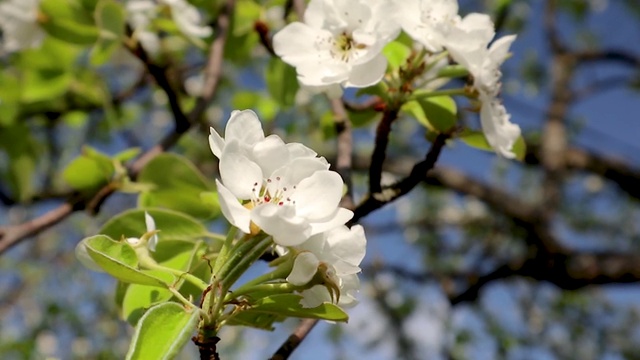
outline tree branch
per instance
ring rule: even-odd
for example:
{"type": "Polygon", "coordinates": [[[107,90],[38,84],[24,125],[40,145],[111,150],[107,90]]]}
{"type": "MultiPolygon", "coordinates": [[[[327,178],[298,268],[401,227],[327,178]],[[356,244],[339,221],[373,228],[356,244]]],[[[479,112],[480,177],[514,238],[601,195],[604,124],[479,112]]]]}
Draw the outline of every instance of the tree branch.
{"type": "Polygon", "coordinates": [[[293,352],[306,337],[316,324],[318,320],[314,319],[303,319],[293,332],[274,354],[269,360],[283,360],[288,359],[293,352]]]}

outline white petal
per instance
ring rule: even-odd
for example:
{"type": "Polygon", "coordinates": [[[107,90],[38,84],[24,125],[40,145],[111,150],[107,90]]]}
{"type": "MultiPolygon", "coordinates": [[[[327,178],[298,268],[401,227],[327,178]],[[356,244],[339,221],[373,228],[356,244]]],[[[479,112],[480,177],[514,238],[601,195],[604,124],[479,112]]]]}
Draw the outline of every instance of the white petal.
{"type": "Polygon", "coordinates": [[[227,144],[219,165],[222,181],[233,194],[238,198],[242,200],[246,200],[251,199],[254,194],[259,190],[262,184],[263,176],[261,168],[254,162],[250,160],[245,156],[240,154],[239,145],[236,141],[227,144]]]}
{"type": "Polygon", "coordinates": [[[296,246],[302,243],[310,237],[310,226],[307,221],[303,218],[295,216],[295,209],[291,206],[287,205],[283,206],[267,203],[255,207],[251,212],[251,220],[266,233],[272,235],[276,244],[283,246],[296,246]]]}
{"type": "Polygon", "coordinates": [[[264,134],[261,123],[256,113],[251,110],[246,110],[240,111],[236,110],[231,113],[231,115],[225,129],[225,137],[226,141],[237,140],[242,145],[252,145],[264,139],[264,134]]]}
{"type": "Polygon", "coordinates": [[[313,277],[317,271],[318,267],[320,263],[314,254],[310,252],[302,252],[296,256],[292,270],[288,277],[286,279],[288,282],[294,285],[299,286],[307,284],[313,277]]]}
{"type": "Polygon", "coordinates": [[[210,129],[209,142],[210,148],[213,154],[219,159],[220,159],[223,150],[225,146],[225,141],[217,132],[212,126],[210,129]]]}
{"type": "Polygon", "coordinates": [[[330,32],[317,28],[313,28],[303,23],[295,22],[288,25],[274,35],[273,40],[273,47],[277,55],[281,57],[283,61],[297,68],[302,65],[316,66],[318,62],[330,58],[330,53],[321,52],[321,47],[326,41],[327,45],[332,37],[330,32]]]}
{"type": "Polygon", "coordinates": [[[223,214],[228,221],[245,233],[250,233],[250,210],[241,205],[236,197],[221,183],[216,179],[217,190],[219,197],[220,207],[223,214]]]}
{"type": "Polygon", "coordinates": [[[502,64],[506,58],[509,52],[510,45],[516,40],[516,35],[507,35],[509,36],[504,36],[494,41],[491,45],[489,52],[492,61],[498,64],[502,64]]]}
{"type": "Polygon", "coordinates": [[[515,158],[515,153],[512,152],[512,148],[521,133],[519,126],[510,122],[510,116],[502,104],[497,100],[490,97],[486,97],[481,94],[482,105],[480,115],[481,125],[487,141],[499,155],[509,158],[515,158]]]}
{"type": "Polygon", "coordinates": [[[386,70],[387,62],[386,57],[381,53],[380,53],[367,63],[353,66],[347,82],[345,84],[346,87],[366,87],[378,83],[382,78],[386,70]]]}
{"type": "Polygon", "coordinates": [[[313,235],[336,228],[337,227],[343,225],[353,217],[353,212],[347,209],[343,208],[338,208],[335,212],[328,217],[311,223],[311,235],[313,235]]]}
{"type": "MultiPolygon", "coordinates": [[[[150,232],[156,230],[156,227],[154,219],[146,212],[145,213],[145,221],[147,232],[150,232]]],[[[148,240],[147,246],[151,251],[155,251],[158,240],[158,236],[159,235],[155,234],[148,240]]]]}
{"type": "MultiPolygon", "coordinates": [[[[363,227],[359,225],[354,225],[350,230],[345,226],[339,227],[329,232],[327,237],[327,241],[330,247],[330,251],[331,255],[352,266],[350,268],[356,272],[365,255],[366,249],[366,240],[363,227]]],[[[336,267],[337,272],[342,273],[344,272],[337,266],[336,267]]]]}
{"type": "Polygon", "coordinates": [[[254,160],[261,168],[265,177],[270,177],[273,172],[285,164],[289,159],[289,153],[283,140],[278,135],[270,135],[262,141],[256,143],[252,150],[252,155],[254,160]]]}
{"type": "Polygon", "coordinates": [[[311,219],[322,219],[334,213],[338,206],[342,195],[343,186],[343,182],[339,174],[335,172],[326,170],[317,171],[310,176],[298,183],[296,191],[292,198],[294,198],[296,203],[296,215],[311,219]]]}
{"type": "Polygon", "coordinates": [[[326,287],[319,285],[315,285],[310,289],[308,289],[301,292],[303,298],[299,303],[305,308],[314,308],[320,305],[325,302],[331,302],[331,297],[326,287]]]}

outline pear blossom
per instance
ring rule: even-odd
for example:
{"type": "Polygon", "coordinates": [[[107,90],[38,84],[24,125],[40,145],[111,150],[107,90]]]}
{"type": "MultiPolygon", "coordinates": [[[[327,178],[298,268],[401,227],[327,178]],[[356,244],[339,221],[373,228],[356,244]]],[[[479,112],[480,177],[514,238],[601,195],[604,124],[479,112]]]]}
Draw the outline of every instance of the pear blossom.
{"type": "Polygon", "coordinates": [[[212,129],[209,139],[212,152],[220,159],[219,167],[221,180],[216,180],[222,213],[234,225],[246,233],[254,233],[256,226],[273,237],[276,244],[284,246],[293,246],[301,244],[311,236],[344,224],[353,216],[352,212],[338,206],[342,195],[343,181],[337,173],[329,170],[329,163],[306,146],[298,143],[285,144],[276,134],[265,137],[260,123],[255,112],[247,111],[233,112],[226,128],[226,140],[212,129]]]}
{"type": "Polygon", "coordinates": [[[363,228],[359,225],[355,225],[350,229],[344,225],[314,236],[295,248],[299,252],[295,259],[291,273],[286,280],[293,285],[304,285],[308,283],[319,273],[325,284],[315,285],[310,289],[303,291],[303,305],[307,307],[314,307],[325,301],[333,301],[343,305],[355,302],[354,296],[359,287],[357,275],[361,270],[359,266],[365,255],[366,249],[366,240],[363,228]]]}
{"type": "Polygon", "coordinates": [[[458,5],[457,0],[395,0],[396,11],[394,12],[395,19],[405,32],[431,52],[437,52],[442,51],[447,41],[447,37],[450,32],[460,21],[460,17],[458,14],[458,5]]]}
{"type": "Polygon", "coordinates": [[[521,131],[519,126],[510,122],[510,116],[507,112],[504,106],[498,99],[490,95],[480,93],[479,98],[481,102],[480,119],[481,125],[487,141],[498,154],[506,158],[514,158],[515,156],[512,150],[513,146],[520,135],[521,131]]]}
{"type": "Polygon", "coordinates": [[[10,0],[0,3],[0,29],[2,29],[3,47],[6,51],[12,52],[27,48],[34,48],[40,46],[45,36],[45,32],[41,28],[38,23],[40,0],[10,0]]]}
{"type": "Polygon", "coordinates": [[[389,16],[394,10],[392,2],[385,0],[310,0],[304,15],[304,23],[298,22],[291,23],[274,35],[273,42],[274,51],[287,63],[296,68],[299,81],[306,86],[322,86],[337,84],[347,87],[364,87],[377,83],[383,77],[388,62],[381,52],[384,46],[398,35],[399,27],[395,21],[389,21],[389,16]]]}
{"type": "Polygon", "coordinates": [[[158,34],[151,29],[151,24],[155,18],[159,16],[163,6],[169,8],[173,20],[181,32],[188,38],[203,38],[211,35],[212,29],[208,26],[204,26],[200,25],[202,20],[197,8],[190,4],[185,0],[128,0],[126,6],[128,17],[128,21],[134,30],[136,37],[140,42],[145,50],[153,54],[158,53],[160,46],[160,40],[158,34]]]}

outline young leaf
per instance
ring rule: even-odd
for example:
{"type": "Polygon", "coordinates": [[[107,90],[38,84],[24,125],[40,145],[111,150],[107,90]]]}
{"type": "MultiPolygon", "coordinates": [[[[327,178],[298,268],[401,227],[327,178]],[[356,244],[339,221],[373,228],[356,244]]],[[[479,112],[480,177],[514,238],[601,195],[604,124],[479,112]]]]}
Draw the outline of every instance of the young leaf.
{"type": "Polygon", "coordinates": [[[85,145],[81,154],[70,163],[64,170],[62,175],[65,181],[74,189],[82,191],[90,191],[105,185],[110,181],[115,170],[112,160],[107,156],[85,145]]]}
{"type": "Polygon", "coordinates": [[[219,209],[203,202],[200,195],[204,192],[210,192],[214,190],[214,186],[188,159],[175,154],[165,153],[157,156],[144,167],[137,178],[139,182],[153,185],[152,190],[141,193],[138,200],[140,207],[162,207],[180,211],[199,218],[211,218],[218,214],[219,209]]]}
{"type": "Polygon", "coordinates": [[[152,216],[156,224],[157,229],[161,231],[159,234],[160,239],[158,252],[163,249],[159,247],[164,241],[173,240],[179,240],[192,242],[207,236],[209,233],[205,227],[200,222],[185,214],[170,210],[164,209],[151,208],[147,209],[133,209],[125,211],[117,215],[108,221],[99,232],[113,238],[128,237],[138,237],[147,232],[144,213],[147,212],[152,216]]]}
{"type": "MultiPolygon", "coordinates": [[[[481,131],[465,130],[462,134],[457,137],[466,144],[471,147],[485,151],[494,152],[493,148],[489,144],[486,139],[483,132],[481,131]]],[[[522,161],[526,153],[526,144],[523,137],[521,135],[516,141],[513,146],[512,150],[515,154],[517,160],[522,161]]]]}
{"type": "Polygon", "coordinates": [[[313,308],[305,308],[299,303],[303,296],[296,294],[278,294],[259,299],[247,312],[276,314],[281,316],[322,319],[333,321],[340,321],[344,322],[348,321],[348,316],[339,306],[328,303],[324,303],[317,307],[313,308]]]}
{"type": "Polygon", "coordinates": [[[166,288],[168,282],[172,282],[174,278],[170,275],[158,274],[148,272],[138,269],[138,260],[134,249],[128,243],[114,241],[110,237],[103,235],[97,235],[92,237],[86,238],[82,241],[88,254],[98,266],[111,275],[121,281],[131,283],[155,286],[166,288]]]}
{"type": "Polygon", "coordinates": [[[175,357],[186,343],[189,341],[199,318],[199,313],[194,309],[187,310],[183,306],[171,302],[167,302],[155,306],[145,313],[139,321],[128,352],[126,358],[128,360],[167,359],[171,359],[175,357]]]}
{"type": "Polygon", "coordinates": [[[280,104],[283,108],[287,108],[293,105],[295,100],[295,96],[299,88],[299,84],[298,82],[295,68],[285,63],[277,57],[270,58],[270,60],[265,73],[265,78],[268,91],[274,100],[280,104]]]}
{"type": "Polygon", "coordinates": [[[389,67],[393,70],[396,70],[406,63],[408,58],[411,53],[411,48],[403,43],[397,41],[393,41],[386,45],[383,50],[383,53],[387,59],[389,67]]]}

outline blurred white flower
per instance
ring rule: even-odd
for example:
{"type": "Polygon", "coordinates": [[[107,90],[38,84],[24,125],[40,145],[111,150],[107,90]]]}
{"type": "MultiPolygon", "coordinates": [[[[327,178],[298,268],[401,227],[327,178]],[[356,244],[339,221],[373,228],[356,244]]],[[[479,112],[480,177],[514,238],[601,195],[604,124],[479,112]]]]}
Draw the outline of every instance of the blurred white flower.
{"type": "Polygon", "coordinates": [[[395,14],[395,20],[402,28],[405,32],[431,52],[437,52],[442,51],[446,43],[446,39],[452,28],[460,22],[460,17],[458,14],[458,5],[457,0],[395,0],[396,11],[392,13],[395,14]]]}
{"type": "Polygon", "coordinates": [[[399,32],[399,25],[388,19],[394,8],[392,2],[384,0],[311,0],[304,15],[304,23],[298,22],[291,23],[276,34],[273,39],[274,51],[287,63],[297,68],[299,82],[309,86],[323,86],[338,84],[348,87],[365,87],[377,83],[383,77],[388,62],[381,52],[384,46],[395,38],[399,32]]]}
{"type": "Polygon", "coordinates": [[[480,113],[480,119],[482,128],[487,141],[498,154],[506,158],[515,158],[515,154],[512,150],[513,146],[520,135],[521,131],[519,126],[510,122],[510,115],[500,101],[500,100],[490,95],[480,93],[481,108],[480,113]]]}
{"type": "Polygon", "coordinates": [[[45,37],[45,33],[41,28],[38,23],[39,6],[40,0],[7,0],[0,3],[0,28],[2,29],[3,49],[9,52],[17,51],[22,49],[39,47],[45,37]]]}
{"type": "Polygon", "coordinates": [[[128,16],[128,22],[134,30],[135,37],[141,44],[146,51],[152,54],[158,54],[160,47],[160,39],[158,34],[151,26],[152,22],[161,14],[162,6],[168,7],[170,11],[172,19],[183,35],[189,38],[203,38],[211,35],[212,29],[208,26],[204,26],[200,25],[202,20],[197,8],[190,4],[185,0],[128,0],[126,4],[126,8],[128,16]]]}

